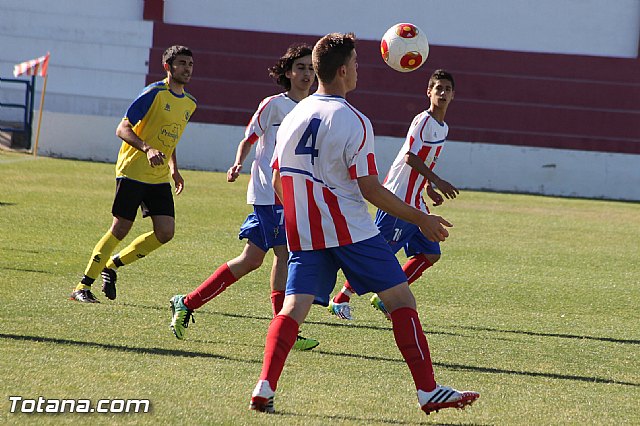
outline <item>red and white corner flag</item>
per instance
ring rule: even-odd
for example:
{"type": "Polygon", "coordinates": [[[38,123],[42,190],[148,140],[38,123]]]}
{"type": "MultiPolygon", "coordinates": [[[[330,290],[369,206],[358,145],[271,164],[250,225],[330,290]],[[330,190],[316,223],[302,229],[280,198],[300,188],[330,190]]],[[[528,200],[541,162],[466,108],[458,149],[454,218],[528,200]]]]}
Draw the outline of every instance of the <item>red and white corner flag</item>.
{"type": "Polygon", "coordinates": [[[44,77],[47,75],[48,65],[50,54],[49,51],[47,54],[36,59],[31,60],[23,62],[14,66],[14,76],[16,77],[22,75],[34,76],[39,76],[44,77]]]}

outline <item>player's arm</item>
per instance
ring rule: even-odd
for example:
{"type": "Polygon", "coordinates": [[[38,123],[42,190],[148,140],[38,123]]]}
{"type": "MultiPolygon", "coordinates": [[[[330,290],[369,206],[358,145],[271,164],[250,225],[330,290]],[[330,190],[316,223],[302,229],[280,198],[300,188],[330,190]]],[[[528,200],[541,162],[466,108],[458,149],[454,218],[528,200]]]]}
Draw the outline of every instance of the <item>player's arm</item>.
{"type": "Polygon", "coordinates": [[[282,187],[282,183],[279,171],[278,169],[274,169],[273,172],[272,179],[272,183],[274,188],[274,192],[275,192],[277,196],[281,201],[284,200],[283,195],[282,187]]]}
{"type": "Polygon", "coordinates": [[[184,180],[180,173],[178,169],[176,149],[175,148],[170,158],[169,163],[170,172],[175,184],[175,190],[176,196],[180,194],[184,188],[184,180]]]}
{"type": "Polygon", "coordinates": [[[376,175],[369,175],[357,178],[358,184],[363,197],[375,206],[388,213],[403,220],[419,226],[423,234],[431,241],[437,242],[444,241],[449,234],[445,227],[451,227],[453,225],[440,216],[428,214],[412,207],[407,204],[381,185],[376,175]]]}
{"type": "MultiPolygon", "coordinates": [[[[459,194],[459,190],[454,186],[437,175],[427,166],[421,158],[409,151],[405,156],[405,162],[411,167],[423,176],[425,177],[432,183],[449,199],[453,199],[459,194]]],[[[437,204],[437,200],[435,200],[437,204]]]]}
{"type": "Polygon", "coordinates": [[[250,152],[253,144],[251,138],[244,138],[239,144],[237,150],[234,165],[230,167],[227,173],[227,182],[234,182],[238,177],[242,169],[243,164],[250,152]]]}
{"type": "Polygon", "coordinates": [[[153,167],[164,164],[164,160],[166,157],[162,152],[152,147],[142,140],[138,136],[133,130],[133,128],[130,122],[127,118],[123,118],[116,130],[116,135],[121,139],[130,145],[146,154],[150,166],[153,167]]]}

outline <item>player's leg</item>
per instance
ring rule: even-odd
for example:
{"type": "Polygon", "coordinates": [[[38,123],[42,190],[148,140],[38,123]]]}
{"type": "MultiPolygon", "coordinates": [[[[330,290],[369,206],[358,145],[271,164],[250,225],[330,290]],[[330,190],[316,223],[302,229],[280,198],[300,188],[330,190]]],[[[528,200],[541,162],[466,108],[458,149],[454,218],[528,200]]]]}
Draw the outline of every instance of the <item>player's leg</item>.
{"type": "Polygon", "coordinates": [[[170,300],[170,305],[172,313],[170,327],[176,338],[183,339],[194,311],[219,295],[231,285],[250,272],[260,267],[264,259],[266,253],[252,242],[248,241],[245,246],[242,253],[237,257],[222,264],[206,279],[196,288],[186,295],[174,295],[170,300]]]}
{"type": "MultiPolygon", "coordinates": [[[[408,227],[409,224],[381,210],[378,210],[375,219],[375,223],[379,230],[382,236],[395,253],[401,248],[405,246],[410,239],[412,234],[417,230],[408,227]]],[[[346,280],[342,289],[333,299],[330,303],[329,308],[329,312],[343,319],[352,320],[351,309],[349,304],[351,296],[355,293],[348,280],[346,280]]],[[[370,303],[375,307],[380,308],[376,305],[375,294],[370,303]]]]}
{"type": "Polygon", "coordinates": [[[138,206],[140,205],[142,198],[142,194],[138,187],[139,183],[125,179],[118,179],[116,182],[116,190],[112,207],[113,220],[110,228],[98,242],[94,248],[89,262],[86,268],[83,276],[71,295],[71,299],[83,302],[94,303],[98,302],[91,290],[91,286],[100,273],[108,262],[110,256],[119,242],[127,235],[131,228],[135,219],[138,206]]]}
{"type": "Polygon", "coordinates": [[[328,304],[330,293],[335,283],[338,266],[331,255],[327,250],[292,252],[289,261],[285,300],[282,308],[272,321],[269,327],[266,339],[262,370],[251,398],[250,409],[266,412],[274,412],[273,401],[275,391],[287,357],[297,339],[300,324],[304,321],[314,301],[324,305],[328,304]]]}
{"type": "Polygon", "coordinates": [[[462,392],[436,383],[427,339],[422,329],[421,324],[416,308],[415,299],[406,282],[378,293],[378,294],[390,313],[395,340],[398,347],[409,368],[415,384],[420,405],[425,414],[445,408],[461,408],[472,403],[479,397],[478,393],[470,391],[462,392]]]}
{"type": "Polygon", "coordinates": [[[272,310],[274,318],[279,313],[282,308],[285,296],[286,283],[287,279],[287,263],[289,254],[286,245],[273,246],[274,257],[270,279],[271,292],[272,310]]]}
{"type": "MultiPolygon", "coordinates": [[[[405,253],[409,259],[402,268],[406,275],[408,284],[410,285],[423,275],[424,272],[439,260],[441,251],[439,243],[429,241],[415,225],[395,219],[391,240],[388,239],[390,246],[398,248],[404,247],[405,253]]],[[[374,294],[370,300],[370,304],[385,315],[388,320],[391,320],[390,313],[378,295],[374,294]]],[[[388,229],[386,235],[391,235],[388,229]]]]}
{"type": "Polygon", "coordinates": [[[106,297],[112,300],[116,298],[116,284],[118,268],[144,258],[152,252],[168,242],[173,238],[175,231],[175,211],[172,191],[170,183],[153,185],[124,179],[123,184],[137,191],[136,200],[142,211],[143,217],[152,217],[153,231],[145,233],[137,237],[126,247],[108,261],[102,272],[103,286],[103,291],[106,297]]]}

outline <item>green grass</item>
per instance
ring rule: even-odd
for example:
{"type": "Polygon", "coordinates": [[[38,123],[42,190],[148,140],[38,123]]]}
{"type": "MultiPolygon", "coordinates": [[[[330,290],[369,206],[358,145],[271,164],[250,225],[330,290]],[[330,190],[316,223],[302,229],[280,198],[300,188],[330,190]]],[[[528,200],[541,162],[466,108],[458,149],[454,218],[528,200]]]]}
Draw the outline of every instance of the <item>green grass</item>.
{"type": "MultiPolygon", "coordinates": [[[[185,341],[177,341],[169,331],[169,297],[192,290],[220,264],[241,252],[243,245],[237,238],[238,227],[250,209],[245,203],[246,176],[229,185],[221,173],[185,171],[186,189],[176,200],[177,224],[176,239],[147,258],[120,270],[118,300],[109,303],[98,290],[102,304],[86,305],[66,300],[84,269],[93,246],[109,226],[114,185],[113,165],[46,158],[0,152],[0,283],[2,294],[0,345],[0,381],[2,388],[0,424],[264,424],[268,425],[383,424],[639,424],[637,404],[640,399],[640,213],[639,204],[465,191],[456,199],[435,210],[455,223],[450,238],[443,246],[443,259],[412,286],[430,343],[437,379],[447,385],[480,391],[482,398],[466,411],[448,410],[426,417],[418,410],[410,375],[395,345],[389,323],[362,298],[354,299],[356,322],[343,323],[319,307],[313,308],[302,333],[320,339],[321,345],[310,353],[291,352],[280,383],[276,400],[277,416],[247,411],[249,396],[260,371],[264,338],[270,317],[267,265],[246,277],[197,312],[185,341]],[[151,414],[9,414],[9,395],[27,398],[151,399],[151,414]]],[[[123,245],[150,228],[150,220],[138,220],[123,245]]]]}

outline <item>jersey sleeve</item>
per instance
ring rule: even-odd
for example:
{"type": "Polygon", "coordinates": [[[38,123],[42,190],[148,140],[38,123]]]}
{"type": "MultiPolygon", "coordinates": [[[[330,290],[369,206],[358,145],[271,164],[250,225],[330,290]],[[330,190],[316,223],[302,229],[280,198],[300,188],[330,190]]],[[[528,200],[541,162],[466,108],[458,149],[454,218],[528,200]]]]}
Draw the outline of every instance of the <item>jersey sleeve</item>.
{"type": "Polygon", "coordinates": [[[359,121],[359,125],[354,125],[349,140],[346,145],[345,151],[345,155],[351,179],[373,175],[378,175],[374,151],[374,137],[372,125],[368,119],[361,115],[357,114],[359,121]]]}
{"type": "Polygon", "coordinates": [[[428,121],[429,115],[426,114],[422,115],[417,115],[412,122],[408,130],[405,142],[406,144],[408,141],[409,147],[408,152],[410,152],[417,155],[422,148],[423,136],[422,136],[428,121]]]}
{"type": "Polygon", "coordinates": [[[151,89],[144,92],[135,99],[128,109],[125,116],[132,126],[134,126],[146,115],[154,101],[155,97],[159,91],[154,89],[151,89]]]}
{"type": "Polygon", "coordinates": [[[249,140],[252,144],[256,142],[258,138],[264,134],[269,124],[269,119],[273,105],[272,98],[265,98],[259,105],[252,117],[245,130],[245,138],[249,140]]]}

